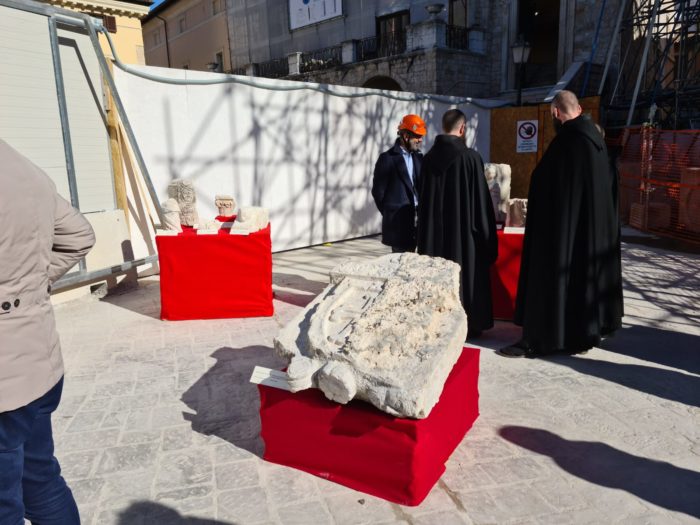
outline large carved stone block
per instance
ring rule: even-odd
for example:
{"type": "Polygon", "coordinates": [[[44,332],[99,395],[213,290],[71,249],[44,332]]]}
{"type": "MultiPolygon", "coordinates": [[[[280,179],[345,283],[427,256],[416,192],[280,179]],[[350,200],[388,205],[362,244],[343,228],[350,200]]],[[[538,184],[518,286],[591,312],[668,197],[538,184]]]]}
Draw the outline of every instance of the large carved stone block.
{"type": "Polygon", "coordinates": [[[290,360],[288,374],[292,392],[314,387],[323,391],[327,398],[343,404],[355,398],[363,400],[392,415],[403,417],[425,418],[439,399],[444,383],[461,352],[467,331],[467,318],[459,298],[460,267],[454,262],[411,253],[387,255],[368,262],[342,264],[331,271],[331,284],[291,322],[283,328],[274,343],[278,354],[290,360]]]}

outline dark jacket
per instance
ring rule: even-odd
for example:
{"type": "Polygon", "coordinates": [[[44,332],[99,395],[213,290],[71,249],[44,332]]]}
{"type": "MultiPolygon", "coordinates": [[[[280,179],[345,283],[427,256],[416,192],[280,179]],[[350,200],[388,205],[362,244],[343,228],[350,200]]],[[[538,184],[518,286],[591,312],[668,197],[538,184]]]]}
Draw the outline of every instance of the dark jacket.
{"type": "MultiPolygon", "coordinates": [[[[414,199],[415,188],[410,179],[398,140],[393,147],[379,156],[375,166],[373,179],[372,194],[377,207],[382,215],[382,241],[385,245],[410,249],[414,249],[416,244],[415,214],[416,210],[414,199]]],[[[414,182],[418,183],[423,155],[419,153],[412,153],[414,173],[414,182]]]]}
{"type": "Polygon", "coordinates": [[[622,302],[619,225],[616,210],[616,181],[610,169],[607,152],[602,136],[588,118],[581,116],[565,123],[551,143],[531,177],[525,235],[516,303],[515,322],[523,326],[523,339],[539,352],[545,353],[560,350],[577,351],[597,345],[602,336],[620,327],[623,307],[622,302]]]}
{"type": "Polygon", "coordinates": [[[493,327],[493,321],[490,279],[490,266],[495,262],[498,252],[498,244],[493,207],[483,169],[483,160],[477,152],[467,147],[461,138],[450,135],[437,135],[434,145],[424,158],[420,182],[420,206],[418,220],[418,253],[440,257],[457,262],[461,267],[461,300],[468,317],[469,331],[474,333],[493,327]]]}

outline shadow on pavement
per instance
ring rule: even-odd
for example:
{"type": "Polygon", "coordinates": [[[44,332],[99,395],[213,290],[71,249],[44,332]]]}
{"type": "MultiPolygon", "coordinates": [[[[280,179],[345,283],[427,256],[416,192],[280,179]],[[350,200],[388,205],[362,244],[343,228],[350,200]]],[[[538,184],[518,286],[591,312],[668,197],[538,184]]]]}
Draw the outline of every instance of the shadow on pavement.
{"type": "Polygon", "coordinates": [[[536,453],[550,457],[557,465],[570,474],[600,486],[623,490],[653,504],[670,510],[684,513],[696,517],[700,517],[700,473],[675,466],[669,463],[649,459],[627,453],[599,442],[571,441],[545,430],[518,426],[506,426],[499,429],[499,434],[508,441],[536,453]]]}
{"type": "Polygon", "coordinates": [[[302,276],[293,274],[273,272],[273,283],[275,299],[300,307],[306,307],[328,285],[328,282],[322,282],[308,279],[302,276]],[[279,288],[284,288],[296,290],[304,293],[297,293],[279,288]]]}
{"type": "Polygon", "coordinates": [[[255,366],[260,366],[281,369],[286,363],[280,358],[276,356],[271,348],[264,346],[251,346],[237,349],[223,347],[218,349],[211,355],[218,361],[183,394],[181,399],[195,414],[184,413],[185,419],[191,422],[193,430],[205,435],[215,435],[237,447],[262,457],[264,446],[260,437],[259,400],[257,386],[248,381],[255,366]]]}
{"type": "Polygon", "coordinates": [[[663,365],[684,370],[691,373],[700,374],[700,336],[655,328],[635,325],[619,329],[614,336],[603,341],[599,348],[612,352],[663,365]]]}
{"type": "Polygon", "coordinates": [[[160,287],[158,281],[153,281],[139,280],[138,285],[133,285],[120,287],[110,290],[108,294],[100,299],[100,301],[155,319],[160,319],[160,287]]]}
{"type": "Polygon", "coordinates": [[[690,375],[675,371],[655,367],[597,360],[586,357],[562,356],[554,356],[545,359],[552,363],[569,367],[577,372],[602,379],[661,398],[686,404],[686,405],[700,407],[700,377],[690,375]]]}
{"type": "Polygon", "coordinates": [[[142,524],[155,525],[229,525],[225,522],[203,518],[189,517],[183,517],[176,511],[159,503],[147,501],[142,501],[131,504],[126,510],[120,512],[118,518],[117,525],[138,525],[142,524]]]}

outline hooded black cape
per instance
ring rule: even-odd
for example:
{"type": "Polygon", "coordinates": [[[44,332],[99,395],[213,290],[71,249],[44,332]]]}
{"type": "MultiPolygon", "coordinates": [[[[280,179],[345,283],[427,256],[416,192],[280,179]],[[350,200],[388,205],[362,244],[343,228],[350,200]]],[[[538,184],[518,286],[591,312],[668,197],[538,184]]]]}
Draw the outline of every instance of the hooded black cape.
{"type": "Polygon", "coordinates": [[[620,327],[623,313],[619,223],[616,211],[617,181],[610,169],[607,152],[602,136],[587,117],[582,116],[564,123],[532,174],[528,199],[528,210],[516,305],[515,322],[523,327],[523,340],[540,353],[559,351],[579,351],[598,345],[601,337],[620,327]]]}
{"type": "Polygon", "coordinates": [[[470,334],[493,327],[493,319],[490,280],[490,265],[495,262],[498,250],[494,211],[483,169],[483,162],[479,154],[465,145],[461,138],[450,135],[438,135],[433,146],[423,159],[419,189],[419,201],[417,239],[417,251],[421,254],[441,257],[457,262],[461,267],[461,300],[467,314],[470,334]]]}

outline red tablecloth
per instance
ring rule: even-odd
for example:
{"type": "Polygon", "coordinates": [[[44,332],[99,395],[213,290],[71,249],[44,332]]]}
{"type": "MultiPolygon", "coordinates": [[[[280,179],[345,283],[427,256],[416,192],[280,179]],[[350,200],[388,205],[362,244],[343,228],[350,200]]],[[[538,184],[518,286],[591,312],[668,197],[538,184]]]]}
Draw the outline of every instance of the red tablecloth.
{"type": "Polygon", "coordinates": [[[392,417],[364,402],[354,401],[344,406],[327,400],[319,390],[312,389],[292,394],[286,391],[259,385],[261,404],[261,435],[265,443],[264,459],[296,468],[355,489],[404,505],[419,505],[445,470],[445,463],[478,416],[478,393],[479,349],[465,348],[447,380],[440,399],[427,418],[419,420],[392,417]]]}
{"type": "Polygon", "coordinates": [[[176,236],[157,236],[156,241],[159,255],[161,299],[161,319],[175,320],[273,316],[272,287],[272,264],[270,226],[247,236],[230,234],[226,231],[220,231],[218,235],[197,235],[193,230],[176,236]]]}
{"type": "Polygon", "coordinates": [[[502,230],[498,230],[498,258],[496,262],[491,268],[491,283],[494,317],[498,319],[512,320],[514,316],[515,305],[520,267],[524,234],[520,233],[506,233],[502,230]]]}

